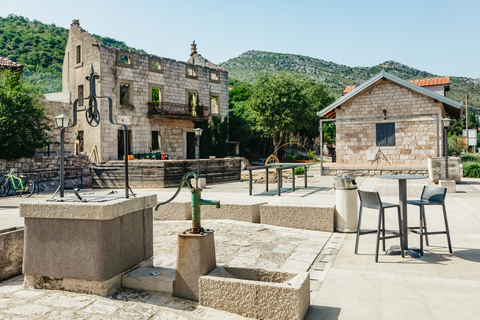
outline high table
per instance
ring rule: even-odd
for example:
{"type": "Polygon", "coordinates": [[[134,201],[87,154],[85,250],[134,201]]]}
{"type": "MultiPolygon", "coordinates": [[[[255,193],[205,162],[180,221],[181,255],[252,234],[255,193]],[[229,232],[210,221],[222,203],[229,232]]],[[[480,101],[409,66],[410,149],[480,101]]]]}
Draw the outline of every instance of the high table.
{"type": "MultiPolygon", "coordinates": [[[[420,256],[419,252],[416,251],[419,249],[408,248],[408,227],[407,204],[407,179],[423,179],[427,178],[426,176],[410,175],[386,175],[384,176],[379,176],[379,178],[386,179],[397,179],[399,182],[399,203],[402,222],[403,242],[404,249],[406,253],[410,255],[414,258],[419,258],[420,256]]],[[[387,254],[400,254],[400,250],[399,246],[392,246],[387,252],[387,254]]]]}

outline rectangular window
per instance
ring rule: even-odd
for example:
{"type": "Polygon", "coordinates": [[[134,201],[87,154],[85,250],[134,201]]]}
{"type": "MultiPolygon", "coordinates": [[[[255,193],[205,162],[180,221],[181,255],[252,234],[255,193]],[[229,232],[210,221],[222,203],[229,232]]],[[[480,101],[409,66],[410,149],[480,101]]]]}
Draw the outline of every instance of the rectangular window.
{"type": "Polygon", "coordinates": [[[152,151],[159,150],[161,150],[161,136],[159,131],[152,131],[152,142],[151,147],[152,151]]]}
{"type": "Polygon", "coordinates": [[[130,84],[120,84],[120,105],[130,105],[130,84]]]}
{"type": "Polygon", "coordinates": [[[187,66],[186,69],[186,77],[192,79],[198,79],[198,76],[196,68],[193,66],[187,66]]]}
{"type": "Polygon", "coordinates": [[[130,60],[128,56],[124,55],[120,55],[119,60],[122,63],[126,64],[130,64],[130,60]]]}
{"type": "Polygon", "coordinates": [[[395,123],[377,123],[376,126],[376,145],[379,146],[395,146],[395,123]]]}
{"type": "Polygon", "coordinates": [[[211,107],[210,105],[211,114],[219,114],[219,99],[217,95],[211,95],[211,107]]]}
{"type": "Polygon", "coordinates": [[[160,103],[161,101],[161,88],[157,87],[152,87],[151,92],[151,102],[156,103],[160,103]]]}
{"type": "Polygon", "coordinates": [[[163,73],[164,65],[164,60],[160,58],[154,57],[149,57],[149,71],[160,73],[163,73]]]}
{"type": "Polygon", "coordinates": [[[81,61],[81,45],[77,45],[76,48],[76,64],[77,64],[81,63],[82,59],[81,61]]]}
{"type": "Polygon", "coordinates": [[[210,82],[216,82],[216,83],[220,82],[220,75],[219,71],[215,70],[210,70],[210,82]]]}
{"type": "Polygon", "coordinates": [[[197,94],[194,92],[188,92],[188,105],[190,108],[194,108],[197,104],[197,94]]]}
{"type": "MultiPolygon", "coordinates": [[[[78,99],[83,99],[84,97],[84,87],[83,85],[79,85],[78,88],[78,99]]],[[[84,100],[79,100],[77,104],[79,106],[84,106],[84,100]]]]}

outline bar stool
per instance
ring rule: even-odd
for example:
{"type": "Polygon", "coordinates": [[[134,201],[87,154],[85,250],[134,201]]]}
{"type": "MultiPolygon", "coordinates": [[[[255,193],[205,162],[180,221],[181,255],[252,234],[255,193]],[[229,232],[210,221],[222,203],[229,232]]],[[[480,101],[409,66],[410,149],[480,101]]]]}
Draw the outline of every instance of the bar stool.
{"type": "Polygon", "coordinates": [[[378,192],[370,192],[358,190],[359,197],[361,202],[360,207],[355,248],[355,254],[358,254],[358,244],[360,235],[372,233],[377,233],[377,237],[375,258],[375,262],[378,262],[378,255],[380,239],[383,243],[383,251],[385,251],[385,239],[400,237],[400,245],[402,257],[404,257],[403,238],[403,234],[401,224],[400,207],[396,204],[382,202],[378,192]],[[379,213],[377,230],[360,230],[363,208],[376,209],[379,213]],[[385,208],[397,208],[398,221],[399,227],[399,232],[388,231],[394,234],[393,235],[385,236],[385,226],[385,208]],[[383,236],[379,236],[381,232],[383,236]]]}
{"type": "Polygon", "coordinates": [[[447,189],[442,187],[430,186],[424,186],[421,196],[419,200],[411,200],[406,203],[412,205],[419,206],[420,210],[420,227],[408,227],[412,232],[420,235],[420,252],[423,256],[423,236],[425,236],[426,245],[429,246],[428,235],[441,234],[446,234],[448,244],[449,252],[452,253],[452,249],[448,224],[445,206],[445,200],[447,189]],[[425,214],[425,205],[442,205],[445,227],[445,231],[427,232],[427,224],[425,214]]]}

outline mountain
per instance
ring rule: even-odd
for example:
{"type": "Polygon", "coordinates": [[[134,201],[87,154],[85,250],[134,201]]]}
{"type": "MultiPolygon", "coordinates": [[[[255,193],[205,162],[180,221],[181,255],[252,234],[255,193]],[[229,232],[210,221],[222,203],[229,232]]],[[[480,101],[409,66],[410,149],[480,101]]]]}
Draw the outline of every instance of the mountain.
{"type": "MultiPolygon", "coordinates": [[[[311,78],[330,86],[334,95],[338,98],[346,85],[358,85],[379,72],[384,70],[401,78],[408,80],[437,77],[438,75],[419,70],[394,61],[387,61],[381,64],[371,67],[350,67],[332,62],[300,55],[290,54],[285,54],[250,50],[235,58],[219,64],[229,72],[229,78],[242,82],[253,83],[259,73],[266,72],[270,72],[274,73],[282,71],[299,74],[307,78],[311,78]]],[[[465,101],[465,96],[468,91],[469,95],[469,106],[480,108],[480,79],[473,79],[465,77],[450,77],[450,83],[451,91],[447,92],[447,96],[457,101],[465,101]]]]}
{"type": "MultiPolygon", "coordinates": [[[[54,24],[45,24],[36,20],[31,21],[27,18],[13,15],[10,15],[5,18],[0,17],[0,55],[5,57],[24,66],[24,78],[34,83],[37,90],[44,92],[57,92],[62,90],[62,67],[69,29],[58,27],[54,24]]],[[[135,51],[144,52],[143,50],[139,50],[129,47],[123,42],[111,38],[94,35],[100,42],[106,46],[126,49],[135,51]]]]}

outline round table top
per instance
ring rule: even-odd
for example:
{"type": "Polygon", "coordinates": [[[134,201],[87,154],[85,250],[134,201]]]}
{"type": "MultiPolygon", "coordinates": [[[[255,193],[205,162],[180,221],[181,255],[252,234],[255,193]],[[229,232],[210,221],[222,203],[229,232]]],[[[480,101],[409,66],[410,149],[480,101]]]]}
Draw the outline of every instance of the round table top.
{"type": "Polygon", "coordinates": [[[426,176],[416,175],[385,175],[383,176],[379,176],[379,178],[388,179],[423,179],[427,178],[426,176]]]}

